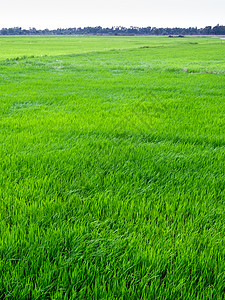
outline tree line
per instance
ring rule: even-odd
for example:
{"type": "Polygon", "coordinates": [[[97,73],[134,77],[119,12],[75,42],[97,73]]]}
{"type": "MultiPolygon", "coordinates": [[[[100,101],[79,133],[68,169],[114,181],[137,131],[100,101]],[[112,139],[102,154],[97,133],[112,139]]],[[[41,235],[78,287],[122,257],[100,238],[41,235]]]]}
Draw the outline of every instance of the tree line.
{"type": "Polygon", "coordinates": [[[166,35],[171,36],[198,35],[225,35],[225,26],[218,25],[214,26],[207,26],[204,28],[199,28],[195,27],[183,28],[175,27],[177,28],[167,28],[145,27],[136,27],[132,26],[128,28],[121,26],[117,26],[104,28],[100,26],[92,27],[88,27],[80,28],[82,27],[74,28],[60,28],[51,30],[47,29],[42,30],[34,28],[24,29],[20,27],[6,28],[2,28],[0,31],[0,35],[126,35],[130,36],[135,35],[166,35]]]}

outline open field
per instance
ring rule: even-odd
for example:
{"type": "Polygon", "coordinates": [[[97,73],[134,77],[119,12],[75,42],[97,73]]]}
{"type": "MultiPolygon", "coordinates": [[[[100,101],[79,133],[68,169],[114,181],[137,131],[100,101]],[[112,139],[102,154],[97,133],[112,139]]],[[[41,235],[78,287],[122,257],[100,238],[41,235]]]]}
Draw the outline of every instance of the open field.
{"type": "Polygon", "coordinates": [[[115,37],[0,37],[0,279],[0,299],[7,299],[181,299],[224,299],[225,285],[224,201],[225,188],[225,41],[218,38],[115,37]]]}

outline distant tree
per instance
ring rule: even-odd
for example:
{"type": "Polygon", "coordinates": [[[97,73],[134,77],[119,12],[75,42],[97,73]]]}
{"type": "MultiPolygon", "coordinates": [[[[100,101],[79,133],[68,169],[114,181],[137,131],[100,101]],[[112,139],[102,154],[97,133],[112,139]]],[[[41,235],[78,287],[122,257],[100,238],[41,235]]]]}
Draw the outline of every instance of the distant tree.
{"type": "Polygon", "coordinates": [[[213,26],[212,32],[213,34],[218,35],[224,35],[225,33],[225,26],[220,26],[218,23],[214,28],[213,26]]]}
{"type": "Polygon", "coordinates": [[[166,35],[170,36],[189,35],[201,35],[199,34],[208,35],[212,34],[219,35],[225,35],[225,27],[218,24],[215,27],[207,26],[204,28],[198,29],[197,27],[181,28],[176,27],[174,28],[168,28],[144,27],[139,27],[131,26],[128,28],[121,26],[116,26],[108,28],[108,27],[104,28],[100,26],[92,27],[88,27],[80,28],[82,27],[74,28],[59,28],[52,30],[46,29],[42,30],[38,30],[35,28],[29,28],[29,30],[23,29],[21,27],[7,28],[2,28],[0,31],[0,35],[35,35],[39,34],[44,35],[101,35],[166,35]]]}
{"type": "Polygon", "coordinates": [[[212,34],[212,27],[211,26],[207,26],[202,30],[202,34],[204,35],[208,35],[212,34]]]}
{"type": "Polygon", "coordinates": [[[160,30],[158,28],[154,27],[152,29],[152,34],[155,35],[159,35],[160,34],[160,30]]]}
{"type": "Polygon", "coordinates": [[[1,35],[7,35],[8,33],[8,29],[6,28],[2,28],[1,31],[1,35]]]}

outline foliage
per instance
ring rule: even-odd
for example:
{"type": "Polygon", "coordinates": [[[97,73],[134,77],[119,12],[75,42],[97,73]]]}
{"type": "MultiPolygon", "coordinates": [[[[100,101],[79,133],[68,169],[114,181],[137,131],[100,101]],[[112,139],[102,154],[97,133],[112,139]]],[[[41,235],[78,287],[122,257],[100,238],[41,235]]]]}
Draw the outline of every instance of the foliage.
{"type": "Polygon", "coordinates": [[[60,28],[52,30],[47,29],[41,30],[35,28],[25,29],[20,28],[22,27],[6,28],[2,28],[0,31],[0,35],[126,35],[130,36],[135,35],[225,35],[225,26],[218,25],[214,26],[215,27],[207,26],[204,28],[191,27],[187,28],[163,28],[149,27],[151,26],[145,27],[138,27],[132,26],[128,28],[121,26],[114,26],[110,28],[104,28],[100,26],[92,27],[88,27],[80,28],[82,27],[74,28],[60,28]]]}
{"type": "Polygon", "coordinates": [[[0,99],[0,158],[0,299],[7,299],[214,299],[224,299],[224,252],[225,140],[224,133],[225,125],[224,86],[225,76],[224,43],[214,38],[171,39],[159,37],[2,37],[0,51],[1,79],[0,99]]]}

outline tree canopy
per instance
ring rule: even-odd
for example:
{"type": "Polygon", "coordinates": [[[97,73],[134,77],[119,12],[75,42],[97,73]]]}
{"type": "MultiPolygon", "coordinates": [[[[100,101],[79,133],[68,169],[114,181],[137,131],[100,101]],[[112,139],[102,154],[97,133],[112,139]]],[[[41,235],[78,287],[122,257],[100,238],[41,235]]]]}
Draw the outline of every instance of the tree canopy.
{"type": "Polygon", "coordinates": [[[0,35],[129,35],[167,35],[171,37],[175,36],[192,35],[225,35],[225,26],[218,25],[214,26],[207,26],[204,28],[191,27],[187,28],[178,28],[180,27],[172,28],[140,27],[136,27],[132,26],[128,28],[121,26],[117,26],[104,28],[100,26],[92,27],[88,27],[80,28],[82,27],[66,28],[59,28],[51,30],[47,29],[42,30],[34,28],[24,29],[20,27],[6,28],[2,28],[0,31],[0,35]]]}

